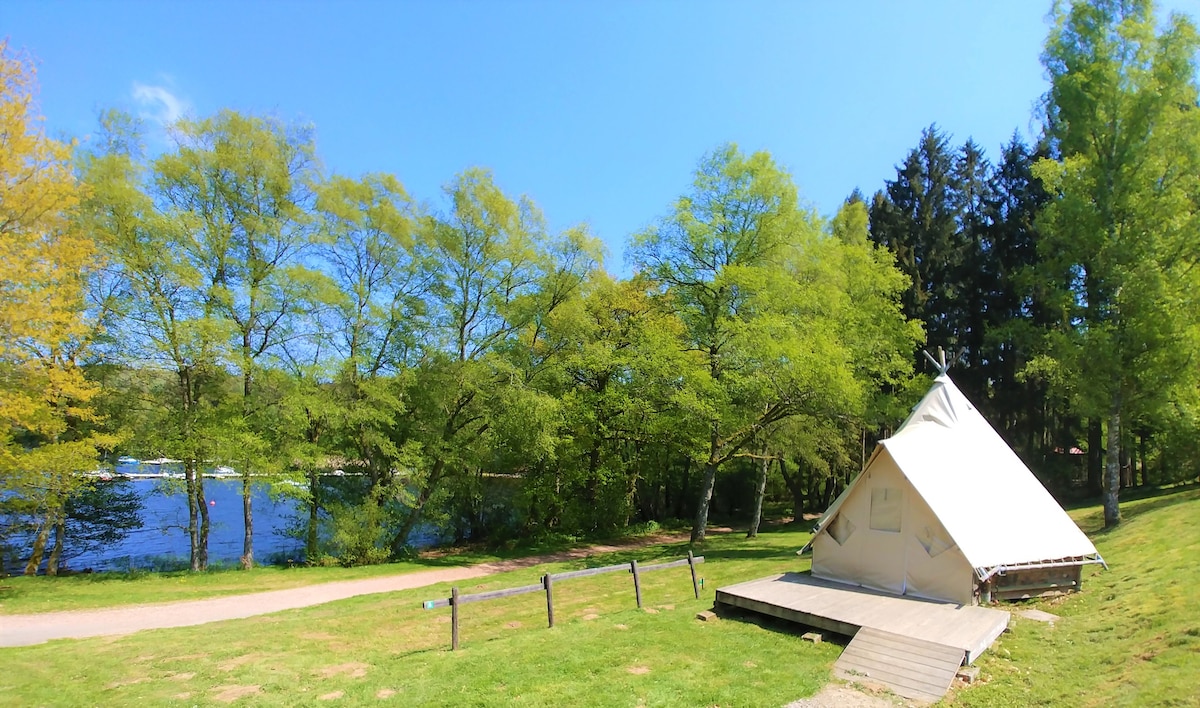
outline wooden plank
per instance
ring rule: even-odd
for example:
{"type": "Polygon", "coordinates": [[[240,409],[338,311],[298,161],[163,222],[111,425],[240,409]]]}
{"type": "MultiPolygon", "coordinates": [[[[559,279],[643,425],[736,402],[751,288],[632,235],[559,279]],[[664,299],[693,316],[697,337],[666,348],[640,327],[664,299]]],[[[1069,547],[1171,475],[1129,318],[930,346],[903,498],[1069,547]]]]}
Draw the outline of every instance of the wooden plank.
{"type": "Polygon", "coordinates": [[[863,628],[855,636],[834,665],[835,675],[852,680],[865,679],[882,684],[898,695],[908,698],[933,701],[939,700],[949,688],[963,659],[963,651],[956,647],[938,645],[870,628],[863,628]]]}
{"type": "MultiPolygon", "coordinates": [[[[921,680],[927,680],[931,675],[935,677],[948,672],[947,666],[952,662],[932,662],[892,651],[881,652],[859,645],[851,657],[847,657],[847,662],[869,665],[873,664],[886,669],[900,676],[905,676],[921,680]]],[[[955,672],[960,664],[953,664],[955,672]]]]}
{"type": "Polygon", "coordinates": [[[951,647],[953,653],[949,655],[943,651],[939,657],[923,653],[915,648],[906,650],[903,646],[889,645],[873,641],[867,638],[858,638],[858,644],[862,650],[885,656],[891,656],[896,655],[907,656],[911,663],[934,667],[939,667],[944,665],[949,661],[957,660],[961,666],[963,653],[961,649],[951,647]]]}
{"type": "Polygon", "coordinates": [[[882,652],[903,652],[939,663],[957,658],[961,664],[965,650],[960,647],[955,647],[944,644],[940,649],[930,647],[926,644],[906,644],[896,641],[868,636],[859,637],[859,641],[882,652]]]}
{"type": "Polygon", "coordinates": [[[540,584],[523,586],[467,595],[462,595],[458,597],[458,604],[465,604],[496,599],[535,592],[543,592],[544,586],[540,584]]]}
{"type": "Polygon", "coordinates": [[[1001,634],[1008,623],[1009,613],[992,609],[960,605],[904,596],[896,596],[856,586],[819,579],[807,574],[786,573],[718,589],[718,600],[730,606],[738,606],[758,612],[763,611],[732,599],[738,596],[781,609],[766,614],[846,634],[852,634],[860,627],[872,627],[942,645],[954,646],[962,650],[969,664],[1001,634]]]}
{"type": "Polygon", "coordinates": [[[859,626],[839,621],[817,614],[811,614],[737,595],[724,594],[718,589],[716,597],[716,604],[739,608],[822,629],[848,636],[852,636],[859,630],[859,626]]]}
{"type": "Polygon", "coordinates": [[[571,571],[553,574],[554,581],[583,577],[600,574],[621,571],[630,571],[630,565],[626,563],[622,564],[602,567],[591,568],[575,571],[571,571]]]}
{"type": "Polygon", "coordinates": [[[638,565],[636,559],[631,562],[631,570],[633,577],[637,609],[642,609],[642,596],[640,582],[640,577],[638,565]]]}
{"type": "MultiPolygon", "coordinates": [[[[684,566],[689,565],[689,559],[680,560],[644,566],[639,566],[639,571],[644,572],[684,566]]],[[[702,556],[694,556],[694,563],[704,563],[704,557],[702,556]]]]}
{"type": "MultiPolygon", "coordinates": [[[[696,558],[689,549],[688,554],[688,558],[691,577],[695,598],[699,600],[699,592],[697,582],[697,577],[695,565],[696,563],[696,558]]],[[[703,562],[703,557],[699,557],[700,562],[703,562]]]]}
{"type": "Polygon", "coordinates": [[[885,676],[881,673],[861,674],[853,670],[847,671],[835,668],[833,675],[838,678],[850,681],[866,681],[882,685],[901,697],[932,703],[936,702],[945,696],[945,689],[939,692],[939,688],[931,685],[909,685],[894,678],[885,676]]]}
{"type": "Polygon", "coordinates": [[[457,650],[459,647],[459,597],[458,587],[454,586],[452,589],[451,603],[452,611],[452,650],[457,650]]]}
{"type": "Polygon", "coordinates": [[[930,681],[913,680],[899,676],[877,667],[848,667],[839,664],[833,672],[836,677],[851,680],[868,681],[883,685],[898,695],[908,698],[918,698],[935,702],[944,696],[952,682],[953,676],[947,677],[945,682],[929,680],[930,681]]]}
{"type": "Polygon", "coordinates": [[[873,628],[864,628],[855,637],[862,642],[883,647],[896,651],[919,654],[943,660],[949,660],[957,657],[961,659],[962,650],[956,647],[929,642],[918,638],[899,635],[873,628]]]}
{"type": "Polygon", "coordinates": [[[859,641],[885,651],[903,651],[941,663],[955,656],[961,660],[963,652],[961,648],[945,645],[940,645],[918,639],[910,642],[904,640],[915,638],[910,637],[900,637],[896,635],[889,635],[865,628],[855,636],[859,641]]]}

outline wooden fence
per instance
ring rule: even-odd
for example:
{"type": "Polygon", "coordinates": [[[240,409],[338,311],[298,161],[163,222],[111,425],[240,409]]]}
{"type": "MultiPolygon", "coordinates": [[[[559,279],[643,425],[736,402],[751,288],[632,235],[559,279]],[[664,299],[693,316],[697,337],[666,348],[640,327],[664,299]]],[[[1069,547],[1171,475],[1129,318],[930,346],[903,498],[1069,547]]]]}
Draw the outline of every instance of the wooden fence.
{"type": "Polygon", "coordinates": [[[688,565],[690,569],[694,595],[699,599],[699,583],[696,572],[696,565],[704,562],[704,556],[694,556],[689,550],[687,558],[674,561],[642,566],[635,559],[629,563],[543,575],[540,583],[473,594],[460,594],[457,586],[453,586],[450,598],[424,601],[421,606],[427,610],[450,606],[452,611],[451,627],[453,651],[459,649],[459,606],[466,604],[537,592],[545,592],[549,628],[555,625],[553,597],[554,584],[559,581],[613,572],[626,571],[632,574],[637,607],[641,608],[643,604],[640,577],[642,573],[688,565]]]}

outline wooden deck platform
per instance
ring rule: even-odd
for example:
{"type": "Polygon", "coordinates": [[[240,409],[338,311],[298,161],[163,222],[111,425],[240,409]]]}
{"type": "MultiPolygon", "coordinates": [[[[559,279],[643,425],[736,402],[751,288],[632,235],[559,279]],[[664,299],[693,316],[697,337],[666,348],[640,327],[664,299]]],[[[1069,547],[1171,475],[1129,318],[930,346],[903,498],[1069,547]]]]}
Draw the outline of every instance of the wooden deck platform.
{"type": "Polygon", "coordinates": [[[959,649],[963,652],[962,663],[971,663],[1006,629],[1010,616],[1008,612],[976,606],[967,606],[892,595],[816,578],[807,573],[787,573],[716,589],[716,604],[744,609],[853,637],[863,627],[959,649]]]}
{"type": "Polygon", "coordinates": [[[847,680],[881,684],[904,698],[931,703],[941,699],[950,687],[961,664],[963,654],[959,649],[865,627],[857,633],[834,665],[834,675],[847,680]]]}

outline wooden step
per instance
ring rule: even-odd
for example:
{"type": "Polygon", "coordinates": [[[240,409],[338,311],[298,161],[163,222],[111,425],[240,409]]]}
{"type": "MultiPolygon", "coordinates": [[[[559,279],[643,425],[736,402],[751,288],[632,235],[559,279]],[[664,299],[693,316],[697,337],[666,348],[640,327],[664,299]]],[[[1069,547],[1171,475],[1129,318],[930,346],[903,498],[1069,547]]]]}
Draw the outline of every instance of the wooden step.
{"type": "Polygon", "coordinates": [[[962,649],[864,627],[855,634],[834,666],[834,675],[843,679],[881,684],[901,697],[922,701],[934,702],[942,698],[950,686],[965,656],[962,649]]]}

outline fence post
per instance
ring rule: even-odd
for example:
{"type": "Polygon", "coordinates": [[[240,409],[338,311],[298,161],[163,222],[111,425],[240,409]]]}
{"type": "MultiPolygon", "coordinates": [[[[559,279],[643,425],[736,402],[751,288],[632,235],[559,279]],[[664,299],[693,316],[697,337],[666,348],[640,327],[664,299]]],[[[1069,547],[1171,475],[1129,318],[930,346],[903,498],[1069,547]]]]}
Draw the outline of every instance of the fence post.
{"type": "Polygon", "coordinates": [[[633,575],[637,606],[640,610],[642,607],[642,597],[640,585],[640,578],[637,561],[633,560],[631,563],[631,571],[633,575]]]}
{"type": "Polygon", "coordinates": [[[452,650],[457,650],[459,647],[459,590],[457,586],[453,586],[451,598],[452,616],[452,650]]]}
{"type": "Polygon", "coordinates": [[[689,549],[688,554],[688,564],[691,572],[694,594],[696,599],[699,599],[699,593],[693,552],[689,549]]]}
{"type": "Polygon", "coordinates": [[[545,574],[543,577],[543,582],[545,589],[547,606],[548,624],[551,629],[554,625],[554,615],[553,602],[552,583],[553,581],[552,574],[545,574]]]}

